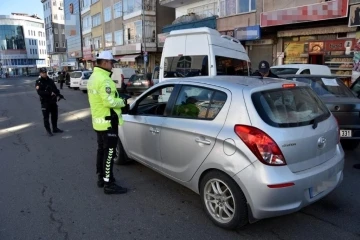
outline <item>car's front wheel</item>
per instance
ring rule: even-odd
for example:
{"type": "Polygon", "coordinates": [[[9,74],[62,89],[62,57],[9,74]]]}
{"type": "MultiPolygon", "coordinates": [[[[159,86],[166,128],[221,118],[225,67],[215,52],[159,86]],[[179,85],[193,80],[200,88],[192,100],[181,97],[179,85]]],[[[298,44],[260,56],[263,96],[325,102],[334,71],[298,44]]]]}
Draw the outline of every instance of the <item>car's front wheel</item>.
{"type": "Polygon", "coordinates": [[[207,214],[215,224],[223,228],[230,229],[234,229],[245,226],[248,222],[248,212],[246,199],[240,188],[234,180],[224,173],[217,171],[210,171],[201,179],[200,186],[200,191],[202,203],[207,214]]]}
{"type": "Polygon", "coordinates": [[[122,144],[121,140],[119,138],[118,141],[115,154],[116,154],[114,159],[114,163],[118,165],[123,165],[131,161],[131,160],[127,155],[122,144]]]}
{"type": "Polygon", "coordinates": [[[344,149],[347,150],[354,150],[359,146],[360,142],[359,140],[341,140],[341,144],[344,149]]]}
{"type": "Polygon", "coordinates": [[[87,90],[82,90],[83,93],[87,93],[87,90]]]}

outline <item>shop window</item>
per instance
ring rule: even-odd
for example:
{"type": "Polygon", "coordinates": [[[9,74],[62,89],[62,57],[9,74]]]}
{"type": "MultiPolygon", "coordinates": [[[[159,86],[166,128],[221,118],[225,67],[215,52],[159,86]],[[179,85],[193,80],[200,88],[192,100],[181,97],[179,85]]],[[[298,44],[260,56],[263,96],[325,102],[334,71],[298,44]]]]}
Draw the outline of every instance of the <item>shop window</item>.
{"type": "Polygon", "coordinates": [[[169,57],[165,58],[164,69],[164,78],[184,77],[207,76],[208,74],[208,57],[205,55],[201,55],[199,56],[185,56],[169,57]]]}
{"type": "Polygon", "coordinates": [[[218,75],[230,75],[247,76],[249,75],[248,64],[248,62],[244,60],[220,56],[215,56],[217,76],[218,75]]]}

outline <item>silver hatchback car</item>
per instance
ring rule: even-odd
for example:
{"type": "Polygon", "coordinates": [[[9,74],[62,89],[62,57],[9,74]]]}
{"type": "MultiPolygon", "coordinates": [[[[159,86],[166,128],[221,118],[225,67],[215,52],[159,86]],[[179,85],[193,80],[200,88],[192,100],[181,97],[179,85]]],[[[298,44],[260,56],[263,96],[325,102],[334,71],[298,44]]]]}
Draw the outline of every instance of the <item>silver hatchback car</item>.
{"type": "Polygon", "coordinates": [[[198,77],[164,81],[156,85],[141,95],[131,104],[129,113],[123,116],[125,124],[119,128],[119,140],[116,164],[124,164],[132,159],[144,164],[199,194],[205,210],[212,221],[219,226],[230,229],[237,228],[257,220],[295,212],[329,194],[343,180],[344,152],[339,141],[339,129],[335,118],[314,92],[306,84],[274,79],[260,79],[253,77],[198,77]]]}

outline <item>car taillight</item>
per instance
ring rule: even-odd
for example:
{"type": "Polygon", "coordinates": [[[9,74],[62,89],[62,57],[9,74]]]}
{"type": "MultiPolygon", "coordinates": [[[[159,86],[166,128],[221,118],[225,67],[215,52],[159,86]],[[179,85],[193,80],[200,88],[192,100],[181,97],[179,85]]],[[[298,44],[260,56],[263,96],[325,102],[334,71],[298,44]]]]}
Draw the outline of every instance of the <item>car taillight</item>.
{"type": "Polygon", "coordinates": [[[283,83],[282,88],[292,88],[296,87],[296,84],[294,83],[290,83],[288,84],[284,84],[283,83]]]}
{"type": "Polygon", "coordinates": [[[235,132],[239,137],[247,146],[258,159],[263,163],[267,165],[276,166],[281,166],[286,165],[285,159],[280,149],[274,140],[264,132],[261,130],[251,126],[241,125],[235,125],[235,132]]]}

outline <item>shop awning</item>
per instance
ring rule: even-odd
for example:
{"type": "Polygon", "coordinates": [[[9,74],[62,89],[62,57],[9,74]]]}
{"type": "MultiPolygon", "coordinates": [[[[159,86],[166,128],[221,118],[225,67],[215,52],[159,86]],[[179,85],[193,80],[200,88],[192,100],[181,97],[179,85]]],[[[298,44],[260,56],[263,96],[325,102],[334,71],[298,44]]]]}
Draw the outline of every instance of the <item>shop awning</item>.
{"type": "Polygon", "coordinates": [[[136,55],[127,55],[120,58],[120,61],[123,62],[135,62],[137,57],[141,56],[140,55],[140,54],[136,55]]]}

